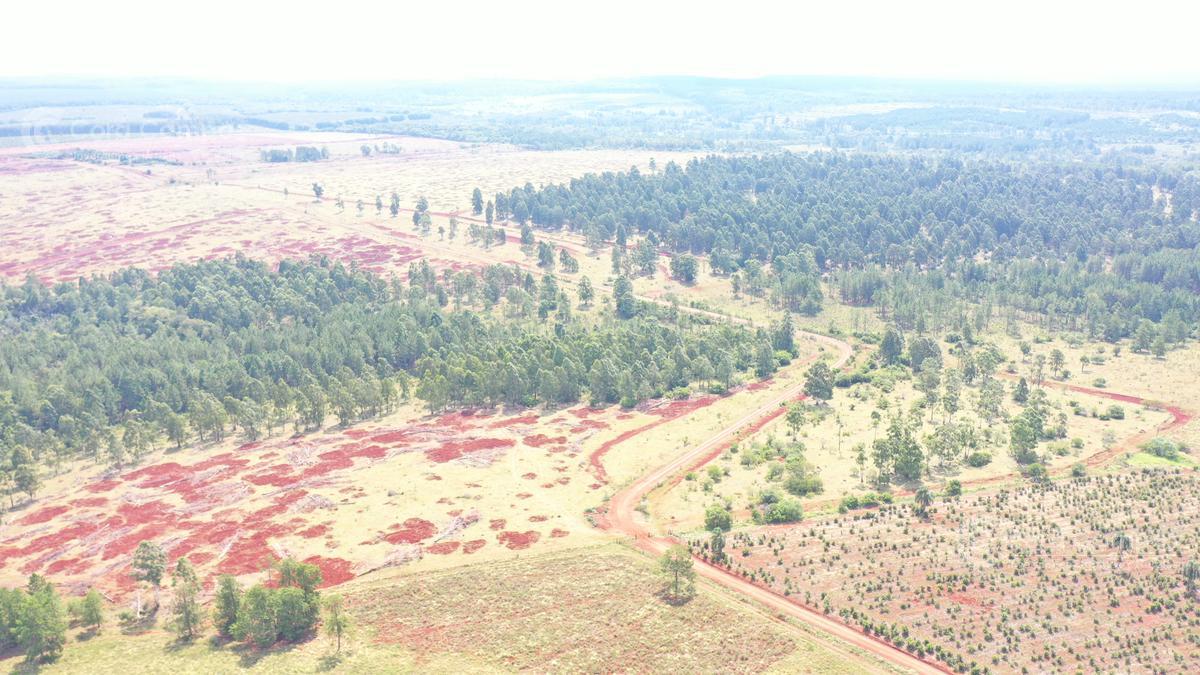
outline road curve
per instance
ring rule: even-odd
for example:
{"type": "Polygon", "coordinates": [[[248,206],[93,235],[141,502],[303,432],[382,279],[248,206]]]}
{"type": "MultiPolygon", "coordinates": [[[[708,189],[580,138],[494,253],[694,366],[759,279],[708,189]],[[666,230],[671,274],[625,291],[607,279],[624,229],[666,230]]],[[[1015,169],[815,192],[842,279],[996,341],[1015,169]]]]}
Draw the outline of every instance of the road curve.
{"type": "MultiPolygon", "coordinates": [[[[609,531],[631,537],[636,547],[653,555],[659,555],[669,547],[680,542],[670,537],[654,533],[636,519],[636,509],[644,497],[658,486],[670,480],[735,437],[738,433],[764,416],[772,414],[781,406],[802,396],[802,385],[794,385],[668,463],[649,472],[615,494],[609,502],[603,525],[609,531]]],[[[756,585],[734,574],[696,558],[697,571],[703,577],[731,591],[753,599],[775,612],[793,618],[901,668],[920,673],[947,673],[952,671],[936,663],[922,659],[814,609],[797,603],[768,589],[756,585]]],[[[851,346],[843,341],[820,335],[804,333],[810,337],[839,351],[834,367],[842,367],[853,354],[851,346]]]]}

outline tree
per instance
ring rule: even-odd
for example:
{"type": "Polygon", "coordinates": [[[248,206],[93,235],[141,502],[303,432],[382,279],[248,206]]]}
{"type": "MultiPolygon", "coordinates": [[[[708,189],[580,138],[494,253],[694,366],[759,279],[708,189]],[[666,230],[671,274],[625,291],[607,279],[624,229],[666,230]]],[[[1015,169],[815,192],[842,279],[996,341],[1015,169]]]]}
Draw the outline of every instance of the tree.
{"type": "Polygon", "coordinates": [[[22,448],[23,453],[28,457],[16,465],[13,471],[13,479],[15,487],[21,492],[26,493],[31,501],[34,499],[38,490],[40,490],[42,484],[38,469],[31,456],[27,448],[22,448]]]}
{"type": "Polygon", "coordinates": [[[392,217],[397,217],[400,210],[400,197],[397,192],[393,191],[390,196],[389,212],[392,217]]]}
{"type": "Polygon", "coordinates": [[[1028,401],[1029,395],[1029,387],[1026,380],[1023,376],[1019,380],[1013,392],[1013,401],[1019,404],[1024,404],[1028,401]]]}
{"type": "Polygon", "coordinates": [[[66,638],[66,622],[60,599],[52,585],[41,581],[35,576],[30,578],[29,595],[24,601],[17,618],[16,631],[17,643],[25,653],[26,661],[30,663],[53,661],[61,655],[66,638]]]}
{"type": "Polygon", "coordinates": [[[1122,562],[1124,553],[1130,550],[1132,546],[1132,542],[1129,536],[1124,532],[1118,532],[1113,538],[1112,545],[1118,552],[1118,563],[1122,562]]]}
{"type": "Polygon", "coordinates": [[[485,220],[488,225],[492,225],[494,221],[494,207],[493,202],[489,200],[486,205],[485,212],[485,220]]]}
{"type": "Polygon", "coordinates": [[[351,627],[349,618],[344,611],[344,603],[341,595],[334,594],[326,597],[323,602],[325,610],[324,626],[327,634],[331,639],[336,641],[336,651],[340,653],[343,638],[347,635],[351,627]]]}
{"type": "Polygon", "coordinates": [[[1063,352],[1056,348],[1051,351],[1049,359],[1049,364],[1054,377],[1058,378],[1065,364],[1065,358],[1063,352]]]}
{"type": "MultiPolygon", "coordinates": [[[[151,541],[141,541],[135,551],[132,563],[132,575],[135,580],[151,584],[154,588],[155,610],[159,607],[159,592],[163,576],[166,571],[166,556],[161,546],[151,541]]],[[[142,611],[141,596],[139,588],[136,616],[140,619],[142,611]]]]}
{"type": "Polygon", "coordinates": [[[764,379],[772,375],[775,371],[777,367],[777,362],[770,341],[764,339],[759,341],[755,349],[754,359],[755,367],[755,374],[759,379],[764,379]]]}
{"type": "Polygon", "coordinates": [[[169,441],[175,443],[177,449],[181,449],[188,436],[186,418],[180,414],[171,412],[166,415],[164,422],[165,432],[169,441]]]}
{"type": "Polygon", "coordinates": [[[834,374],[831,368],[823,361],[818,361],[807,370],[804,390],[805,394],[819,401],[829,401],[833,396],[834,374]]]}
{"type": "Polygon", "coordinates": [[[290,586],[271,590],[271,603],[275,606],[277,630],[279,637],[288,642],[298,642],[310,633],[316,622],[319,605],[309,599],[301,588],[290,586]]]}
{"type": "Polygon", "coordinates": [[[632,318],[637,312],[636,300],[633,294],[633,289],[632,284],[628,278],[624,276],[620,276],[615,280],[613,288],[613,297],[618,317],[624,319],[632,318]]]}
{"type": "Polygon", "coordinates": [[[792,403],[788,408],[785,418],[786,423],[794,436],[799,433],[800,429],[806,421],[806,412],[804,406],[799,403],[792,403]]]}
{"type": "Polygon", "coordinates": [[[902,334],[892,326],[888,326],[884,334],[880,347],[880,357],[885,365],[894,365],[899,363],[904,351],[904,339],[902,334]]]}
{"type": "Polygon", "coordinates": [[[915,492],[914,500],[917,506],[917,513],[923,518],[927,516],[929,507],[933,504],[933,494],[927,487],[923,486],[915,492]]]}
{"type": "Polygon", "coordinates": [[[594,298],[594,289],[589,277],[583,276],[580,280],[577,291],[578,296],[581,306],[586,307],[590,306],[594,298]]]}
{"type": "Polygon", "coordinates": [[[266,648],[275,643],[279,636],[278,619],[278,602],[271,590],[261,585],[254,585],[244,595],[240,604],[237,621],[233,630],[235,637],[248,639],[260,648],[266,648]]]}
{"type": "Polygon", "coordinates": [[[317,201],[321,200],[324,192],[324,188],[319,183],[315,182],[312,185],[312,189],[315,197],[317,201]]]}
{"type": "Polygon", "coordinates": [[[235,628],[241,607],[242,592],[235,577],[226,574],[218,577],[217,589],[213,602],[213,623],[220,637],[228,639],[235,637],[235,628]]]}
{"type": "Polygon", "coordinates": [[[383,206],[383,201],[381,195],[377,195],[375,201],[375,205],[377,216],[382,214],[383,206]]]}
{"type": "Polygon", "coordinates": [[[197,598],[199,586],[195,571],[189,560],[185,557],[180,557],[172,573],[174,628],[181,641],[191,641],[199,632],[202,621],[202,614],[197,598]]]}
{"type": "Polygon", "coordinates": [[[1197,587],[1200,580],[1200,564],[1195,560],[1189,560],[1182,568],[1182,575],[1185,580],[1188,593],[1193,599],[1197,599],[1197,587]]]}
{"type": "Polygon", "coordinates": [[[673,257],[670,263],[670,270],[672,275],[682,283],[689,286],[694,284],[696,280],[699,266],[696,258],[689,254],[680,254],[673,257]]]}
{"type": "Polygon", "coordinates": [[[665,593],[672,602],[683,602],[688,600],[695,595],[695,573],[694,566],[690,551],[682,545],[672,545],[663,555],[660,559],[660,570],[666,578],[668,583],[665,593]]]}
{"type": "Polygon", "coordinates": [[[705,517],[705,529],[709,531],[715,531],[728,532],[732,527],[732,514],[728,509],[719,504],[713,504],[706,508],[705,517]]]}
{"type": "Polygon", "coordinates": [[[98,631],[103,622],[103,599],[100,593],[93,588],[89,590],[82,601],[80,609],[80,621],[83,626],[90,629],[98,631]]]}

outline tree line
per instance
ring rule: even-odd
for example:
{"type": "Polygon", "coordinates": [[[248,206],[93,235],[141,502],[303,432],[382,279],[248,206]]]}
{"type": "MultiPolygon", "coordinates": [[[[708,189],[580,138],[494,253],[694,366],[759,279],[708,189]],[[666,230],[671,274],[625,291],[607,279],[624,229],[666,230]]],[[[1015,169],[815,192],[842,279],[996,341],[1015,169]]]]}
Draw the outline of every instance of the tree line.
{"type": "Polygon", "coordinates": [[[512,265],[437,274],[424,261],[411,267],[407,280],[383,277],[321,258],[268,264],[239,257],[177,265],[156,275],[134,268],[50,287],[32,279],[0,290],[0,447],[0,477],[7,492],[34,495],[39,485],[37,466],[81,455],[119,466],[137,460],[160,442],[215,441],[239,430],[251,440],[293,423],[298,431],[321,426],[328,414],[345,423],[387,412],[415,391],[434,410],[463,406],[566,404],[580,402],[633,404],[695,384],[719,390],[733,385],[743,369],[766,377],[776,368],[778,337],[636,301],[627,282],[618,281],[611,311],[589,311],[596,290],[582,281],[571,298],[551,272],[536,278],[512,265]]]}

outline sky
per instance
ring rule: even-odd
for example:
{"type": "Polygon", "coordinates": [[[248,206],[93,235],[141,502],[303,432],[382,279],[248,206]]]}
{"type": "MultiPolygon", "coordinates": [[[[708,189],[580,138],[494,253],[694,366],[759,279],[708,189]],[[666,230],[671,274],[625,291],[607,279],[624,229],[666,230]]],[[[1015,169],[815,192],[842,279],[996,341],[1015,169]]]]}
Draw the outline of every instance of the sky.
{"type": "Polygon", "coordinates": [[[0,76],[42,77],[72,75],[115,77],[158,76],[247,81],[380,81],[485,78],[576,80],[647,75],[754,77],[769,75],[843,75],[902,78],[1040,83],[1200,85],[1199,0],[1148,2],[1049,0],[899,0],[880,2],[864,0],[679,2],[646,0],[465,2],[454,0],[369,2],[354,0],[318,3],[212,0],[196,3],[133,0],[12,2],[5,10],[6,35],[0,42],[0,76]]]}

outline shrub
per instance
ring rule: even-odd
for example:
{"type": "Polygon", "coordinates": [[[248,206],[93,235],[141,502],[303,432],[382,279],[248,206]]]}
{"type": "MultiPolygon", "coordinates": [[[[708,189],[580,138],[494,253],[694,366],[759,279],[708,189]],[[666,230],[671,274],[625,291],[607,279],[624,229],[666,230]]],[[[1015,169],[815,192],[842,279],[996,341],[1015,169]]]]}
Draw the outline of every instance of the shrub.
{"type": "Polygon", "coordinates": [[[992,460],[991,454],[983,451],[972,452],[967,458],[966,462],[968,466],[976,468],[982,467],[988,465],[992,460]]]}
{"type": "Polygon", "coordinates": [[[1141,445],[1143,450],[1155,456],[1173,461],[1177,460],[1180,453],[1187,453],[1187,448],[1184,444],[1165,438],[1157,437],[1141,445]]]}
{"type": "Polygon", "coordinates": [[[732,515],[728,509],[721,505],[717,504],[713,504],[706,509],[705,516],[705,529],[711,531],[729,531],[732,526],[732,515]]]}
{"type": "Polygon", "coordinates": [[[808,475],[792,474],[784,484],[786,490],[791,494],[802,497],[812,494],[818,494],[823,492],[823,484],[820,478],[814,475],[808,475]]]}
{"type": "Polygon", "coordinates": [[[794,499],[785,499],[768,506],[764,515],[764,520],[768,523],[776,524],[781,523],[789,523],[796,522],[802,519],[803,513],[801,505],[799,501],[794,499]]]}

